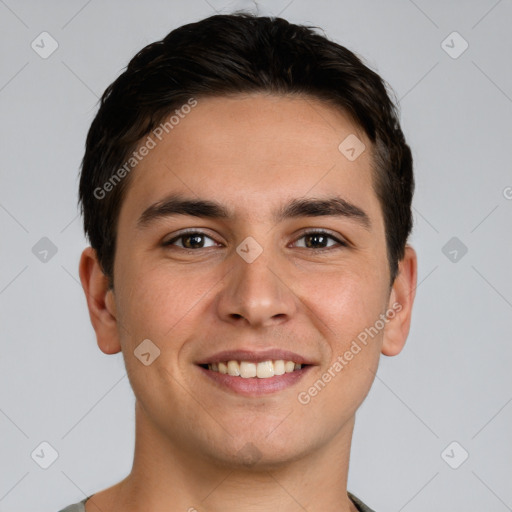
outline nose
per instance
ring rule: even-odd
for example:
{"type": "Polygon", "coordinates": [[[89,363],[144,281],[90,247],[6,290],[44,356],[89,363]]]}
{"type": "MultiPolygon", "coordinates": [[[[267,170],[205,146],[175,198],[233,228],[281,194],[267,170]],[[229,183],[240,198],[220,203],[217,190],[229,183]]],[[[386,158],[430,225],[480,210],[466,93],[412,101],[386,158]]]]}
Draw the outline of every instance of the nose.
{"type": "Polygon", "coordinates": [[[294,314],[297,309],[298,297],[293,293],[291,277],[287,275],[285,262],[280,263],[279,257],[273,257],[270,249],[265,249],[253,262],[248,262],[237,253],[233,254],[232,269],[228,272],[223,281],[223,286],[218,296],[217,311],[221,319],[234,324],[255,327],[272,327],[289,320],[294,314]]]}

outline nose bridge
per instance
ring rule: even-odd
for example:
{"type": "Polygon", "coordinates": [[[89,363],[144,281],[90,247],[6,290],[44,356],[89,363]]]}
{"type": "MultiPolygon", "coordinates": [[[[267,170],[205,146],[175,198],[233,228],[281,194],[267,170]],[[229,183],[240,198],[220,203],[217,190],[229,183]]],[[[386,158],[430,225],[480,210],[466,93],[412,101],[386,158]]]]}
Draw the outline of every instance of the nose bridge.
{"type": "Polygon", "coordinates": [[[273,253],[276,249],[272,247],[271,237],[266,238],[266,246],[262,247],[254,238],[248,237],[237,248],[236,252],[232,256],[232,271],[227,274],[218,304],[219,314],[223,320],[236,321],[240,322],[241,318],[251,325],[264,325],[281,321],[292,314],[295,306],[294,295],[288,287],[279,255],[273,253]]]}

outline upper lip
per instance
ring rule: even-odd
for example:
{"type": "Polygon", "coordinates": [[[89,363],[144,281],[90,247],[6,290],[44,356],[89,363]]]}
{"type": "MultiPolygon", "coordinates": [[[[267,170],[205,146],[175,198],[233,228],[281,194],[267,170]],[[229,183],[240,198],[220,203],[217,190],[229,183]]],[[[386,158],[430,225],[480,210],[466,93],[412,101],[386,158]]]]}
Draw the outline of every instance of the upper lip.
{"type": "Polygon", "coordinates": [[[299,364],[308,365],[317,364],[310,359],[293,352],[276,348],[262,351],[254,351],[245,349],[229,350],[218,352],[210,356],[205,357],[200,360],[196,364],[200,365],[230,361],[231,360],[240,361],[261,362],[271,360],[279,360],[292,361],[299,364]]]}

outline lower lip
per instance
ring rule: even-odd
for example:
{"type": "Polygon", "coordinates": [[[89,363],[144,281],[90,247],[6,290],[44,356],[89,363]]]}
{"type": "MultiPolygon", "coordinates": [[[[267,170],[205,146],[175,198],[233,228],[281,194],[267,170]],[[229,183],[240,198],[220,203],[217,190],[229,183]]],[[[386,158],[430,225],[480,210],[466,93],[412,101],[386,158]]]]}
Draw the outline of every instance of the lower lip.
{"type": "Polygon", "coordinates": [[[239,394],[247,396],[258,396],[278,392],[290,387],[297,383],[313,366],[306,366],[298,370],[280,375],[267,378],[244,378],[230,375],[206,369],[200,366],[196,366],[201,370],[203,374],[214,382],[220,387],[227,388],[239,394]]]}

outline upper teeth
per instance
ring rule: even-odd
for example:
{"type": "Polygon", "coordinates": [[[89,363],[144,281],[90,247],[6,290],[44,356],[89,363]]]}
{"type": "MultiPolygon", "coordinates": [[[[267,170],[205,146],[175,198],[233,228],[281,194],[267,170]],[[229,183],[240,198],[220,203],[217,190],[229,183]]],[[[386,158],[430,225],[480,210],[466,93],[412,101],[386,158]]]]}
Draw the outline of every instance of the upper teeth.
{"type": "Polygon", "coordinates": [[[243,378],[267,378],[293,372],[302,368],[301,364],[292,361],[278,360],[269,360],[256,363],[247,361],[243,361],[229,360],[231,361],[208,364],[208,369],[233,376],[239,376],[243,378]]]}

